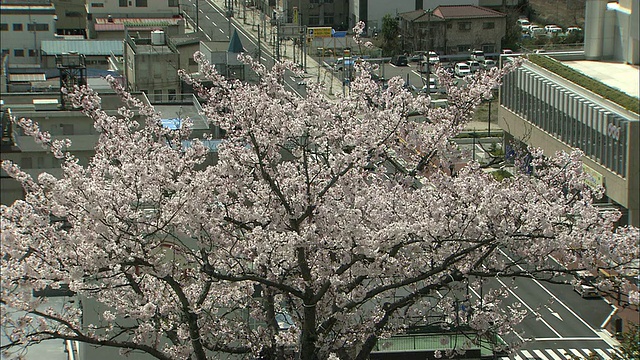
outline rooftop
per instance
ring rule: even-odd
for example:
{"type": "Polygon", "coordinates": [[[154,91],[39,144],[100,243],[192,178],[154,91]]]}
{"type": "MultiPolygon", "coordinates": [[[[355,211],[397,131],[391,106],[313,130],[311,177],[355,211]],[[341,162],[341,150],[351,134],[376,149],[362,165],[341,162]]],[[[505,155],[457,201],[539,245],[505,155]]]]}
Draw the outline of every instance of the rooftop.
{"type": "Polygon", "coordinates": [[[90,55],[101,55],[108,56],[112,53],[120,57],[123,53],[123,44],[122,40],[46,40],[41,42],[41,47],[43,52],[48,55],[58,55],[74,51],[79,54],[90,55]]]}
{"type": "Polygon", "coordinates": [[[632,65],[616,62],[594,61],[580,60],[578,61],[562,61],[562,63],[586,75],[607,85],[617,89],[633,97],[640,98],[640,69],[638,65],[632,65]]]}

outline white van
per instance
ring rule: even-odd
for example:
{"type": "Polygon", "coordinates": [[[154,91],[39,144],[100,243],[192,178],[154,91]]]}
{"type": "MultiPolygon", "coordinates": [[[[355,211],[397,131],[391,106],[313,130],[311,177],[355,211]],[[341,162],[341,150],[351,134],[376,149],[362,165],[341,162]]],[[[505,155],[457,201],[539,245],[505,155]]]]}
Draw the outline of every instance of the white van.
{"type": "Polygon", "coordinates": [[[468,64],[464,62],[456,63],[456,64],[454,68],[454,73],[456,76],[463,77],[471,74],[471,69],[468,64]]]}

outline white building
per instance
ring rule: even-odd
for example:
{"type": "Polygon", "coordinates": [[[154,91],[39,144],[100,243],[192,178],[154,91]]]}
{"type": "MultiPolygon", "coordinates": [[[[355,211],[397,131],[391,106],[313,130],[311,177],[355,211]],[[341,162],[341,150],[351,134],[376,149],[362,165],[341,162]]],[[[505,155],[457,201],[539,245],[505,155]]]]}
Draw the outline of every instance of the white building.
{"type": "Polygon", "coordinates": [[[40,52],[41,48],[40,43],[44,40],[54,40],[56,32],[56,22],[57,18],[56,14],[55,7],[50,1],[24,1],[23,3],[13,2],[10,4],[0,3],[0,41],[2,48],[2,54],[9,54],[9,66],[17,66],[25,64],[34,65],[40,64],[40,52]]]}
{"type": "Polygon", "coordinates": [[[143,18],[158,18],[179,16],[179,0],[86,0],[86,8],[89,22],[96,18],[107,17],[110,15],[114,18],[138,17],[143,18]]]}
{"type": "Polygon", "coordinates": [[[587,0],[585,14],[585,57],[589,60],[614,60],[636,65],[640,63],[639,8],[639,0],[629,0],[611,1],[605,0],[587,0]]]}

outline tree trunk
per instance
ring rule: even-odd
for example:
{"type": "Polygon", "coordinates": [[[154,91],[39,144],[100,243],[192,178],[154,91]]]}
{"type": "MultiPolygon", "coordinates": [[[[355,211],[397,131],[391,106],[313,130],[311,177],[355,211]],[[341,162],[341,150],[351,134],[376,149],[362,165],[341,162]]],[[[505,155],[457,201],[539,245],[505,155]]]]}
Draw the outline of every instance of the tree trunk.
{"type": "Polygon", "coordinates": [[[315,304],[304,304],[304,318],[302,326],[302,334],[300,356],[300,360],[317,360],[318,357],[316,345],[317,338],[316,327],[316,309],[315,304]]]}

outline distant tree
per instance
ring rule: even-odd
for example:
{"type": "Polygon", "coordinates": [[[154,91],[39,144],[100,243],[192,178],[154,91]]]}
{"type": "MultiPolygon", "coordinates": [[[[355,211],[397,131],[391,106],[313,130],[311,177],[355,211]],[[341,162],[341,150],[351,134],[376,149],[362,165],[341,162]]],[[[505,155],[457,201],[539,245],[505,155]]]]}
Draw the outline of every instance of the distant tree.
{"type": "Polygon", "coordinates": [[[387,55],[391,55],[399,46],[398,42],[399,28],[399,23],[397,19],[389,14],[386,14],[382,20],[382,25],[381,32],[383,40],[383,50],[387,55]]]}
{"type": "Polygon", "coordinates": [[[613,360],[636,360],[640,359],[640,325],[635,323],[627,322],[628,326],[628,330],[622,334],[621,344],[619,348],[618,347],[619,352],[613,355],[613,360]]]}
{"type": "Polygon", "coordinates": [[[60,177],[45,173],[33,178],[10,161],[3,161],[2,170],[24,185],[25,199],[1,208],[0,297],[3,338],[1,349],[5,354],[48,339],[70,339],[98,346],[140,351],[159,359],[216,359],[227,353],[265,359],[283,359],[295,352],[300,360],[367,359],[377,341],[419,325],[466,326],[480,337],[508,333],[526,315],[523,309],[500,303],[507,290],[488,290],[481,299],[465,297],[465,288],[478,285],[475,279],[520,276],[548,279],[561,271],[549,265],[550,254],[590,270],[610,259],[621,266],[635,259],[638,249],[638,228],[613,229],[618,213],[601,213],[592,203],[596,191],[587,186],[579,152],[544,157],[541,151],[532,148],[527,170],[498,182],[474,162],[450,175],[449,166],[459,155],[452,141],[512,64],[467,78],[467,85],[460,87],[440,68],[439,83],[447,89],[449,107],[431,109],[429,97],[409,94],[401,78],[393,78],[383,89],[363,70],[345,97],[327,99],[319,84],[308,84],[308,97],[301,98],[286,89],[283,77],[294,65],[278,64],[270,71],[244,57],[261,76],[257,85],[224,78],[198,53],[195,57],[212,86],[206,87],[181,72],[205,101],[201,110],[210,123],[226,130],[214,165],[204,166],[209,149],[203,141],[192,139],[188,118],[178,130],[163,128],[159,114],[111,81],[125,103],[116,115],[102,110],[100,97],[88,87],[74,89],[68,101],[93,119],[100,136],[93,157],[85,167],[67,149],[71,144],[42,131],[32,121],[13,119],[26,131],[63,161],[60,177]],[[56,309],[47,306],[47,298],[33,298],[33,291],[65,284],[83,301],[56,309]],[[98,312],[95,320],[86,320],[90,310],[98,312]],[[416,114],[429,121],[414,121],[416,114]],[[456,305],[465,302],[465,313],[456,305]]]}

